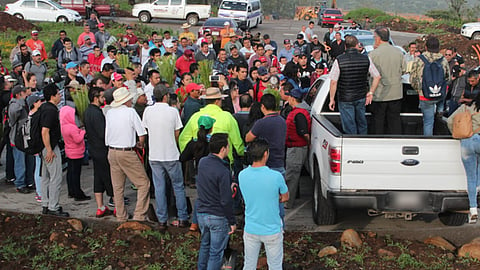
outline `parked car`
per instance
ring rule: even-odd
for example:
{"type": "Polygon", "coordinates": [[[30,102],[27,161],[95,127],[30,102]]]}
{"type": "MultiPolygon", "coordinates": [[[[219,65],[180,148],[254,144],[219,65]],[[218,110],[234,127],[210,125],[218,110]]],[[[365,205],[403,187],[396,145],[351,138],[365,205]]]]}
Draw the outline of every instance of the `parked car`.
{"type": "Polygon", "coordinates": [[[134,4],[132,11],[132,16],[138,17],[141,22],[146,23],[150,22],[152,18],[167,19],[186,19],[187,23],[193,26],[198,24],[199,20],[209,18],[211,11],[211,7],[206,0],[157,0],[150,3],[134,4]]]}
{"type": "Polygon", "coordinates": [[[343,132],[340,116],[337,107],[334,112],[329,109],[330,97],[330,78],[326,74],[315,81],[304,99],[311,106],[311,140],[308,162],[309,171],[313,181],[313,219],[317,225],[335,224],[337,211],[343,208],[358,208],[369,209],[368,213],[376,215],[384,213],[386,217],[403,217],[408,220],[418,213],[436,213],[445,225],[462,225],[467,219],[465,214],[457,211],[469,209],[465,171],[462,164],[460,141],[452,138],[446,124],[445,119],[436,119],[433,136],[423,136],[423,117],[418,108],[418,94],[408,92],[404,83],[404,96],[401,115],[402,133],[383,135],[373,134],[371,124],[371,113],[366,113],[369,130],[369,135],[350,135],[343,132]]]}
{"type": "Polygon", "coordinates": [[[462,25],[461,31],[461,35],[467,38],[474,40],[480,40],[480,23],[478,22],[474,22],[470,23],[467,23],[462,25]]]}
{"type": "Polygon", "coordinates": [[[247,29],[254,28],[261,24],[263,20],[263,13],[261,4],[259,0],[224,0],[221,4],[218,11],[218,17],[225,18],[231,18],[235,19],[239,26],[243,29],[247,29]]]}
{"type": "MultiPolygon", "coordinates": [[[[85,16],[86,14],[86,0],[59,0],[60,5],[64,6],[63,7],[71,9],[77,11],[80,15],[85,16]]],[[[102,4],[97,1],[93,1],[92,6],[92,11],[98,15],[96,16],[115,16],[115,12],[113,4],[102,4]]]]}
{"type": "Polygon", "coordinates": [[[83,19],[78,12],[70,9],[65,8],[56,2],[49,0],[19,0],[19,1],[6,5],[5,12],[18,18],[27,20],[38,21],[47,21],[60,22],[79,21],[83,19]]]}
{"type": "Polygon", "coordinates": [[[215,40],[220,40],[220,32],[224,27],[224,23],[229,21],[230,25],[230,29],[231,28],[236,32],[234,33],[240,34],[241,30],[239,29],[238,25],[234,19],[230,18],[225,18],[214,17],[207,19],[200,29],[198,31],[198,38],[203,37],[204,34],[206,29],[210,30],[210,31],[215,40]]]}
{"type": "Polygon", "coordinates": [[[323,27],[327,25],[333,25],[344,22],[343,21],[343,15],[341,10],[340,9],[332,8],[326,8],[321,10],[319,16],[318,25],[322,26],[323,27]]]}
{"type": "MultiPolygon", "coordinates": [[[[374,48],[374,42],[375,44],[374,36],[372,32],[367,30],[358,30],[348,29],[343,31],[345,35],[352,35],[356,37],[363,45],[367,52],[367,53],[373,50],[374,48]]],[[[389,43],[400,50],[401,50],[403,54],[406,54],[406,51],[401,46],[397,46],[394,42],[390,37],[389,43]]]]}

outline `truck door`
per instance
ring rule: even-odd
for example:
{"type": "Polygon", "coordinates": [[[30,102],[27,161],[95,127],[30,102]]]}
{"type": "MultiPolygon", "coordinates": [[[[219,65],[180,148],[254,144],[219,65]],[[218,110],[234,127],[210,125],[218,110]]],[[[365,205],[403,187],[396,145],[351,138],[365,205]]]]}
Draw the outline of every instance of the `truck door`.
{"type": "Polygon", "coordinates": [[[168,8],[169,0],[156,0],[152,5],[152,17],[166,18],[170,18],[168,16],[168,8]]]}
{"type": "Polygon", "coordinates": [[[185,17],[185,5],[183,2],[186,0],[170,0],[169,12],[168,12],[172,19],[173,18],[180,19],[185,17]]]}
{"type": "Polygon", "coordinates": [[[343,140],[341,152],[341,188],[347,190],[358,189],[365,190],[453,190],[466,189],[466,178],[461,159],[459,140],[436,138],[373,138],[351,137],[345,136],[343,140]]]}

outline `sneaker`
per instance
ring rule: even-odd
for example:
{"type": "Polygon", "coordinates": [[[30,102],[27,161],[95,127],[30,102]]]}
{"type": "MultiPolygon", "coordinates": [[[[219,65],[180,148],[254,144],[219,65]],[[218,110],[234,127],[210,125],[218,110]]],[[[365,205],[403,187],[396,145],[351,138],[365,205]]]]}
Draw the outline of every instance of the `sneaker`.
{"type": "MultiPolygon", "coordinates": [[[[113,207],[115,207],[115,203],[114,202],[113,197],[110,197],[108,204],[108,206],[113,207]]],[[[130,199],[128,197],[124,197],[124,205],[127,206],[130,204],[130,199]]]]}
{"type": "Polygon", "coordinates": [[[175,220],[171,222],[171,225],[175,227],[185,228],[190,226],[190,224],[188,220],[175,220]]]}
{"type": "Polygon", "coordinates": [[[477,222],[478,218],[478,211],[476,207],[474,208],[470,208],[470,210],[468,216],[468,223],[471,224],[475,224],[477,222]]]}
{"type": "Polygon", "coordinates": [[[133,190],[137,190],[137,187],[133,184],[131,184],[131,189],[133,190]]]}
{"type": "Polygon", "coordinates": [[[74,198],[75,201],[86,201],[91,199],[91,196],[87,196],[85,195],[83,196],[74,198]]]}
{"type": "Polygon", "coordinates": [[[34,184],[29,184],[25,187],[32,190],[33,190],[37,189],[36,188],[34,184]]]}
{"type": "Polygon", "coordinates": [[[69,213],[68,212],[64,212],[60,207],[59,209],[54,211],[50,210],[48,210],[47,214],[61,217],[69,217],[69,213]]]}
{"type": "Polygon", "coordinates": [[[13,185],[16,179],[14,178],[10,178],[12,179],[5,179],[5,183],[8,185],[13,185]]]}
{"type": "Polygon", "coordinates": [[[48,207],[42,207],[42,214],[48,214],[48,207]]]}
{"type": "Polygon", "coordinates": [[[22,188],[17,188],[17,190],[16,188],[17,192],[24,194],[28,194],[32,192],[33,191],[25,187],[22,188]]]}
{"type": "Polygon", "coordinates": [[[35,197],[35,200],[40,203],[42,202],[42,199],[40,195],[39,197],[38,193],[35,197]]]}
{"type": "Polygon", "coordinates": [[[103,212],[101,209],[97,209],[96,216],[98,218],[105,217],[103,216],[111,215],[112,213],[112,211],[107,207],[106,206],[103,212]]]}

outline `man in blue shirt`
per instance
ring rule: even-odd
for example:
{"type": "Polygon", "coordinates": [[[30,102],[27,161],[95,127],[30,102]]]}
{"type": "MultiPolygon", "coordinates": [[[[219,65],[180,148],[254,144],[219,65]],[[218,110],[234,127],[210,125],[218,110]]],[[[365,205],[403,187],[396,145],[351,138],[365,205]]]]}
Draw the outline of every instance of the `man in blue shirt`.
{"type": "Polygon", "coordinates": [[[228,140],[228,135],[225,133],[217,133],[211,136],[209,147],[210,154],[200,160],[198,167],[197,184],[197,213],[198,221],[201,232],[201,243],[198,258],[198,270],[209,270],[221,268],[223,255],[228,241],[229,235],[234,233],[236,227],[233,212],[233,203],[231,187],[231,175],[228,162],[224,160],[228,155],[229,151],[228,140]]]}
{"type": "Polygon", "coordinates": [[[249,145],[249,153],[254,163],[239,174],[240,189],[244,198],[245,204],[244,249],[244,270],[256,269],[259,251],[263,242],[265,247],[269,269],[275,270],[282,269],[283,253],[283,238],[282,221],[279,214],[278,202],[286,202],[289,198],[288,188],[286,185],[283,176],[278,172],[268,168],[266,164],[269,157],[269,146],[267,141],[263,139],[257,139],[249,145]]]}

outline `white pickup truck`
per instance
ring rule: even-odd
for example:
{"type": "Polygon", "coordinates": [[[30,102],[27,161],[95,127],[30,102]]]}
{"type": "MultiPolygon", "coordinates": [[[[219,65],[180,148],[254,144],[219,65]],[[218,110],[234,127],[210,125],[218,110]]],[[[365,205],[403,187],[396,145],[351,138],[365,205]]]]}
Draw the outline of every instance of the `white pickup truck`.
{"type": "Polygon", "coordinates": [[[132,9],[132,17],[138,17],[141,22],[146,23],[150,22],[152,18],[167,19],[179,19],[186,20],[188,24],[193,26],[197,24],[200,19],[205,19],[209,18],[211,11],[211,7],[206,0],[157,0],[150,3],[143,3],[135,4],[132,9]]]}
{"type": "MultiPolygon", "coordinates": [[[[360,208],[369,209],[369,213],[376,214],[384,213],[388,217],[403,217],[410,220],[416,213],[438,213],[441,221],[446,225],[457,226],[466,222],[466,214],[456,211],[468,209],[468,199],[466,191],[466,178],[461,159],[459,141],[452,138],[443,118],[435,120],[434,136],[426,137],[422,135],[423,131],[422,115],[418,110],[418,95],[412,90],[404,91],[405,102],[401,116],[403,134],[391,135],[347,135],[342,133],[340,113],[328,110],[330,79],[324,75],[313,84],[305,100],[312,106],[312,138],[309,155],[309,171],[314,183],[313,203],[312,212],[315,223],[319,225],[335,224],[337,210],[341,208],[360,208]]],[[[367,111],[367,119],[370,131],[371,115],[367,111]]]]}

